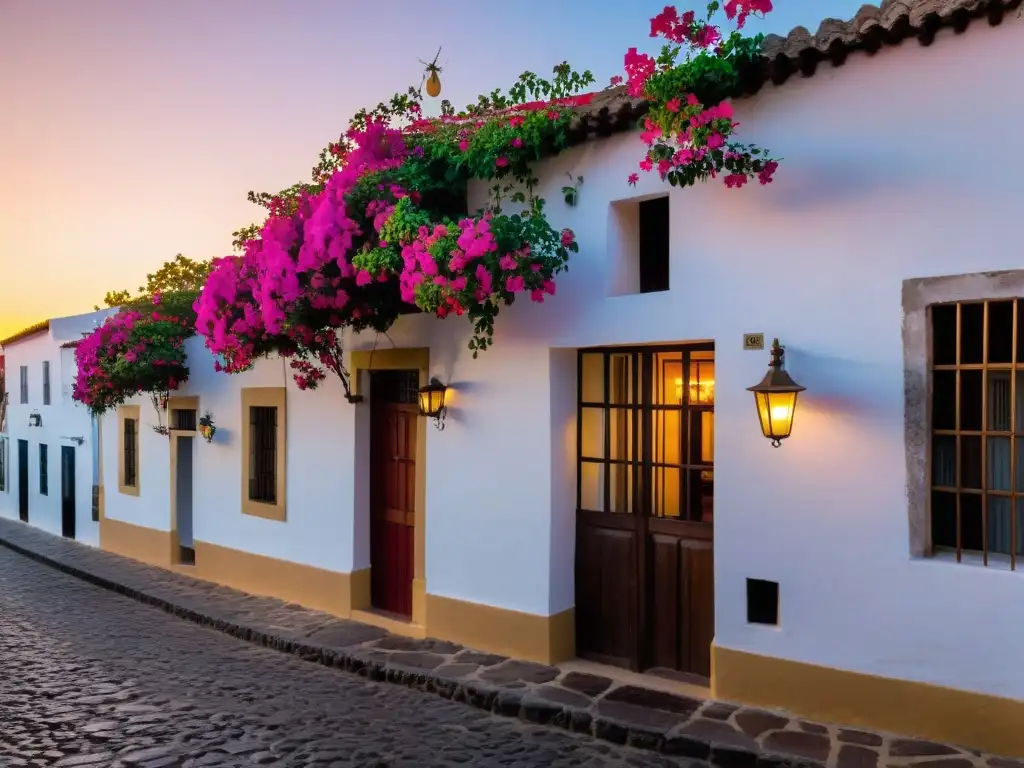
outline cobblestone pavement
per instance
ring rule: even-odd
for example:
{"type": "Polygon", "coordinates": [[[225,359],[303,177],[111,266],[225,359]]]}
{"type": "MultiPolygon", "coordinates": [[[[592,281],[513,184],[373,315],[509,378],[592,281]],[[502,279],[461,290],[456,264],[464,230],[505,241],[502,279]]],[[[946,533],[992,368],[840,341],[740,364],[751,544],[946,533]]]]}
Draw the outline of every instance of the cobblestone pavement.
{"type": "Polygon", "coordinates": [[[147,766],[248,766],[260,764],[288,766],[668,766],[684,764],[667,757],[603,742],[593,738],[507,719],[404,687],[375,682],[236,640],[83,582],[0,547],[0,766],[147,766]]]}
{"type": "MultiPolygon", "coordinates": [[[[729,768],[782,768],[795,765],[843,768],[1024,768],[1024,764],[971,750],[901,736],[802,720],[788,714],[677,695],[604,677],[479,652],[437,639],[415,640],[266,597],[258,597],[142,563],[39,531],[29,525],[0,519],[0,654],[10,642],[30,648],[40,644],[31,640],[4,640],[5,601],[23,600],[19,616],[45,638],[66,638],[75,654],[99,641],[93,638],[96,606],[115,596],[85,584],[90,582],[162,609],[164,613],[116,597],[123,623],[103,632],[123,640],[105,647],[104,666],[137,652],[145,663],[177,671],[174,685],[186,689],[191,667],[182,660],[198,665],[198,679],[235,702],[253,698],[258,705],[244,712],[253,715],[276,690],[254,694],[242,672],[225,683],[218,671],[234,675],[240,659],[263,659],[268,681],[284,681],[286,707],[273,707],[274,717],[291,716],[293,699],[304,700],[303,687],[290,679],[328,680],[346,694],[332,697],[327,708],[296,719],[321,727],[360,708],[349,702],[364,697],[372,704],[358,728],[393,706],[398,714],[416,702],[424,713],[442,713],[458,726],[441,725],[441,733],[464,734],[465,743],[422,759],[396,741],[380,764],[431,765],[430,759],[475,765],[675,765],[658,755],[616,751],[582,735],[729,768]],[[87,620],[63,632],[40,623],[45,616],[64,617],[63,611],[41,604],[39,620],[3,568],[13,556],[33,573],[49,573],[62,586],[49,592],[55,605],[63,605],[63,594],[83,595],[81,610],[87,620]],[[492,719],[487,712],[564,730],[542,738],[537,757],[524,746],[550,732],[513,720],[492,719]],[[198,662],[198,647],[231,648],[216,665],[198,662]],[[486,734],[513,734],[494,738],[496,743],[522,746],[488,752],[486,734]],[[8,547],[49,565],[43,566],[5,551],[8,547]],[[177,646],[165,645],[155,636],[180,639],[177,646]],[[383,688],[367,684],[366,679],[397,684],[383,688]],[[287,653],[268,654],[260,645],[287,653]],[[139,634],[137,647],[125,639],[139,634]],[[224,634],[250,642],[229,641],[224,634]],[[68,578],[60,569],[85,581],[68,578]]],[[[262,756],[285,765],[307,765],[309,756],[293,750],[284,757],[262,756]]],[[[392,734],[411,732],[399,714],[397,731],[385,723],[377,727],[387,745],[392,734]]],[[[338,764],[374,765],[372,753],[360,750],[338,764]]],[[[412,740],[426,751],[445,743],[417,733],[412,740]]],[[[187,700],[186,694],[163,694],[165,708],[187,700]]],[[[0,698],[0,746],[4,737],[4,699],[0,698]]],[[[8,683],[0,665],[0,696],[8,683]]],[[[252,667],[253,679],[263,680],[262,668],[252,667]]],[[[193,718],[210,721],[208,707],[193,718]]],[[[128,675],[145,681],[140,671],[128,675]]],[[[287,733],[294,720],[279,729],[287,733]]]]}

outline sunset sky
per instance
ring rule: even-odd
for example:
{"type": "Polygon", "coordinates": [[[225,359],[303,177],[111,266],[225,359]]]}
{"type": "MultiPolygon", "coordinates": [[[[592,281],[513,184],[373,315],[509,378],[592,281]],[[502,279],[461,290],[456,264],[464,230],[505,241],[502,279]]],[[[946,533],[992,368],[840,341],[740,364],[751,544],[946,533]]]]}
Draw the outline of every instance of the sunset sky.
{"type": "MultiPolygon", "coordinates": [[[[231,232],[260,218],[260,210],[245,200],[248,189],[274,191],[307,178],[319,150],[343,130],[353,112],[419,83],[423,65],[441,47],[443,94],[459,107],[497,86],[508,87],[525,68],[546,76],[560,60],[595,73],[597,90],[620,71],[626,48],[654,49],[647,20],[664,6],[666,0],[521,0],[501,4],[476,0],[357,2],[335,0],[0,0],[0,338],[45,318],[88,311],[112,288],[138,288],[148,273],[179,252],[198,260],[230,253],[231,232]]],[[[751,30],[784,33],[799,23],[815,30],[822,17],[852,18],[862,0],[776,0],[776,10],[751,30]]]]}

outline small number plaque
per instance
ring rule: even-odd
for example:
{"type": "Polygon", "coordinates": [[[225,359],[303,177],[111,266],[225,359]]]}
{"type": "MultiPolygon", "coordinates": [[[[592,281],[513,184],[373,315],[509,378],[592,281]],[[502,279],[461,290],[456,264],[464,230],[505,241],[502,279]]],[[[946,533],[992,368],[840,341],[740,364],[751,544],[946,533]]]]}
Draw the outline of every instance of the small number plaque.
{"type": "Polygon", "coordinates": [[[744,350],[764,350],[764,333],[748,333],[743,335],[743,346],[744,350]]]}

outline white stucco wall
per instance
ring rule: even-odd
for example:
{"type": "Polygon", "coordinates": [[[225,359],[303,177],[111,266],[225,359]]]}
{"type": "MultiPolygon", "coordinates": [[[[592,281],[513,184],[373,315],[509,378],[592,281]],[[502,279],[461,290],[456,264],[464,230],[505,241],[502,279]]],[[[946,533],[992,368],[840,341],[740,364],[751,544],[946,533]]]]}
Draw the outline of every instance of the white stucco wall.
{"type": "Polygon", "coordinates": [[[1024,698],[1024,648],[1016,640],[1022,627],[1010,607],[1024,598],[1024,575],[910,557],[905,489],[900,291],[903,278],[1021,267],[1019,215],[1024,206],[1021,154],[982,150],[1000,135],[1016,135],[1024,124],[1024,91],[1005,86],[1024,75],[1024,22],[1012,18],[996,29],[979,22],[960,37],[944,31],[929,49],[910,41],[872,57],[856,54],[839,70],[824,65],[812,80],[796,79],[736,105],[743,139],[768,147],[784,160],[773,185],[731,191],[718,182],[698,189],[672,190],[672,290],[661,294],[614,296],[616,265],[622,251],[610,203],[670,190],[651,174],[632,190],[625,180],[643,154],[636,134],[579,147],[541,168],[553,224],[574,227],[582,247],[555,298],[542,306],[519,303],[499,316],[495,347],[474,362],[465,348],[469,325],[460,319],[408,318],[390,334],[399,347],[431,341],[434,372],[456,389],[447,430],[429,430],[427,496],[427,591],[542,614],[572,606],[573,493],[553,486],[574,470],[571,441],[559,452],[558,434],[571,426],[563,396],[575,375],[549,348],[709,339],[716,341],[716,642],[721,646],[831,666],[1024,698]],[[748,387],[766,371],[768,352],[742,352],[742,335],[748,331],[782,338],[792,376],[808,388],[798,410],[794,436],[778,451],[761,436],[748,387]],[[780,584],[781,624],[774,628],[746,624],[745,578],[775,579],[780,584]],[[558,192],[567,172],[585,177],[576,208],[563,207],[558,192]]]}
{"type": "Polygon", "coordinates": [[[66,343],[78,339],[108,313],[100,312],[50,320],[50,330],[5,346],[8,399],[7,426],[9,470],[7,492],[0,492],[0,515],[18,520],[19,498],[19,465],[18,440],[28,440],[29,524],[60,536],[62,527],[61,484],[61,455],[63,445],[75,448],[75,467],[76,539],[91,545],[99,544],[98,523],[92,520],[92,493],[95,443],[92,420],[87,409],[72,401],[70,384],[76,375],[73,350],[61,347],[66,343]],[[40,444],[48,445],[48,494],[41,495],[39,482],[40,444]],[[43,361],[50,361],[50,405],[43,405],[43,361]],[[20,404],[20,368],[28,365],[28,405],[20,404]],[[41,427],[29,427],[29,415],[38,412],[42,419],[41,427]],[[80,446],[69,438],[83,438],[80,446]]]}
{"type": "MultiPolygon", "coordinates": [[[[174,396],[199,396],[199,417],[209,409],[218,428],[213,444],[197,438],[194,445],[193,535],[199,541],[342,572],[353,570],[353,410],[344,400],[340,382],[331,379],[315,392],[299,392],[282,359],[260,360],[252,370],[235,376],[215,372],[213,359],[196,336],[186,343],[190,372],[189,380],[174,396]],[[286,523],[241,514],[242,473],[241,440],[242,417],[241,392],[243,387],[287,387],[286,523]]],[[[117,419],[115,411],[104,418],[104,461],[106,514],[109,518],[166,531],[171,529],[169,440],[152,429],[158,418],[149,397],[137,397],[130,402],[140,406],[140,495],[124,495],[117,491],[117,419]]]]}

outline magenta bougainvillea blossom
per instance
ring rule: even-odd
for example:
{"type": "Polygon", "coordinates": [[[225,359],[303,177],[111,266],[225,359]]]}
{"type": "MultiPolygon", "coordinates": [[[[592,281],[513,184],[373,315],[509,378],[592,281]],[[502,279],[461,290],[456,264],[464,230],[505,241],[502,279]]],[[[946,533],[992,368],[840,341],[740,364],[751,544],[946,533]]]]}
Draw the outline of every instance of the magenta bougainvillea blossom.
{"type": "Polygon", "coordinates": [[[146,393],[159,398],[176,389],[188,378],[189,372],[185,359],[184,342],[192,334],[195,319],[189,307],[194,295],[158,296],[152,297],[152,302],[123,309],[81,340],[75,350],[77,372],[72,395],[74,400],[87,406],[93,413],[100,414],[121,404],[136,394],[146,393]]]}
{"type": "MultiPolygon", "coordinates": [[[[556,281],[578,248],[574,231],[551,226],[538,193],[535,162],[568,146],[576,110],[589,104],[595,95],[583,92],[594,78],[563,63],[554,68],[550,82],[527,72],[507,92],[493,91],[459,113],[445,100],[437,117],[425,117],[417,88],[355,115],[344,135],[323,150],[310,180],[275,194],[250,193],[248,197],[268,210],[263,223],[235,232],[236,255],[218,259],[188,313],[222,372],[244,372],[260,357],[275,352],[288,360],[296,385],[314,390],[332,374],[350,391],[342,344],[346,331],[387,331],[401,314],[419,311],[440,317],[466,316],[474,331],[467,344],[475,356],[490,347],[499,310],[521,298],[540,303],[557,294],[556,281]],[[490,195],[481,211],[467,210],[468,181],[483,181],[490,195]]],[[[743,72],[760,58],[761,37],[747,38],[738,33],[750,15],[771,12],[771,0],[726,0],[723,11],[737,28],[726,37],[711,21],[721,4],[712,1],[703,17],[668,6],[650,21],[650,34],[667,42],[657,57],[630,48],[624,59],[624,74],[611,81],[649,106],[639,132],[646,150],[637,171],[655,172],[675,187],[721,176],[728,187],[740,187],[753,179],[769,184],[779,163],[762,149],[733,141],[738,125],[728,99],[742,91],[743,72]]],[[[167,297],[156,297],[148,312],[130,307],[82,342],[76,398],[100,411],[140,391],[167,392],[187,377],[181,342],[190,321],[180,312],[172,322],[159,312],[167,297]]],[[[563,191],[567,204],[575,204],[581,178],[563,191]]],[[[640,173],[631,173],[625,181],[636,184],[640,173]]]]}
{"type": "MultiPolygon", "coordinates": [[[[719,175],[729,188],[738,188],[755,178],[763,185],[770,183],[779,163],[761,148],[732,141],[738,126],[727,98],[739,91],[741,68],[752,65],[758,58],[763,37],[745,38],[739,32],[750,14],[762,16],[772,10],[771,0],[728,0],[724,6],[727,18],[735,21],[737,29],[727,37],[711,21],[720,8],[718,1],[709,4],[703,20],[690,10],[681,14],[670,5],[651,20],[650,35],[668,41],[657,58],[631,48],[624,57],[627,90],[632,97],[645,99],[650,109],[643,122],[641,139],[648,148],[638,167],[643,172],[657,171],[660,177],[674,186],[687,186],[719,175]]],[[[639,175],[634,173],[626,179],[631,186],[639,181],[639,175]]]]}

